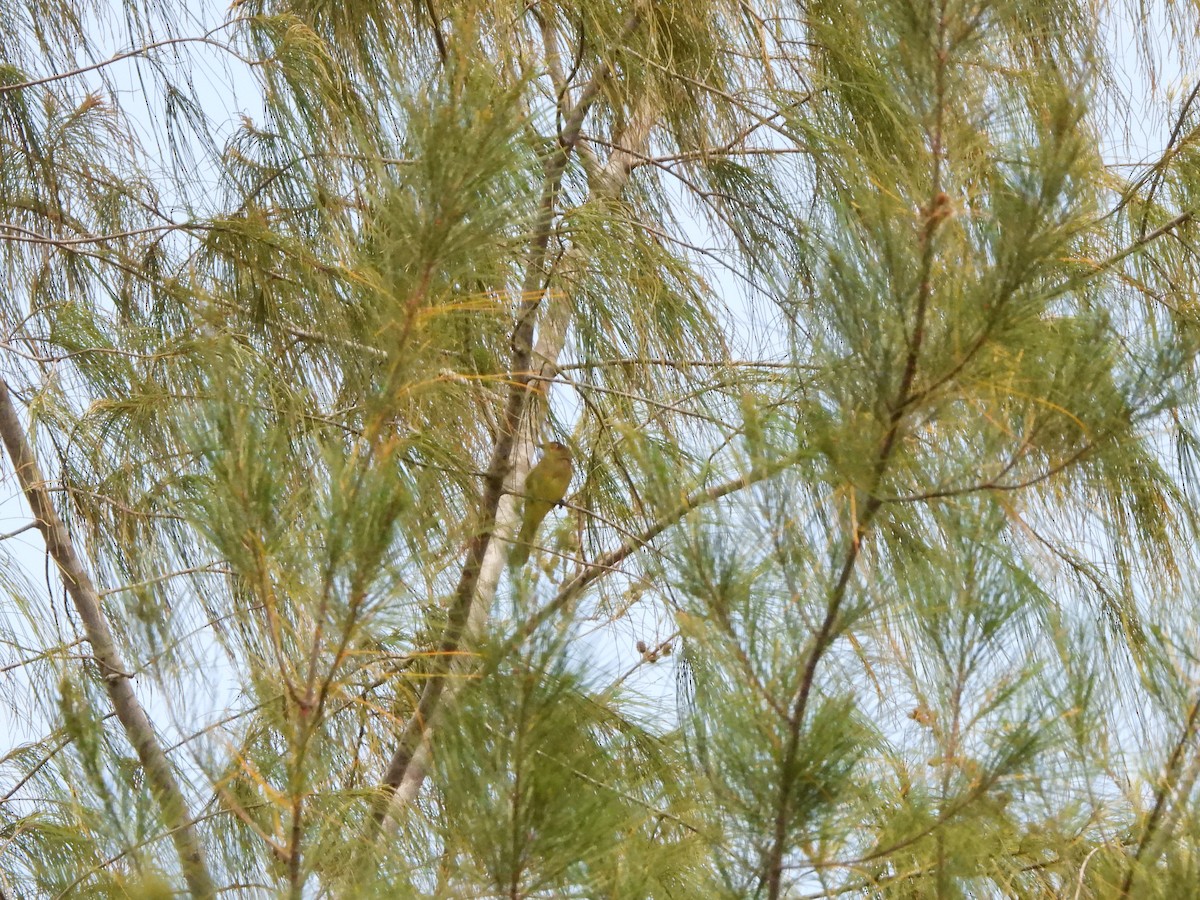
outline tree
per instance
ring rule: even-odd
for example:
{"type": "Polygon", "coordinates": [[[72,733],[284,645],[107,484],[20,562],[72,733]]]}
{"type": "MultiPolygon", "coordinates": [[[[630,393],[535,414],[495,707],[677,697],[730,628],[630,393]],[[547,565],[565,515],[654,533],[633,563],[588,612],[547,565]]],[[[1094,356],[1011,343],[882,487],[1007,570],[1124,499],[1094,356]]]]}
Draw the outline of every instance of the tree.
{"type": "Polygon", "coordinates": [[[1,437],[24,512],[6,541],[3,639],[13,740],[3,755],[1,886],[5,897],[208,895],[746,897],[1182,896],[1197,882],[1200,674],[1194,652],[1197,471],[1196,96],[1130,88],[1167,46],[1186,65],[1198,49],[1186,9],[1012,0],[590,0],[586,2],[239,3],[201,23],[169,6],[5,3],[0,65],[1,437]],[[535,446],[552,439],[571,447],[576,478],[524,564],[507,565],[535,446]],[[1150,104],[1171,114],[1153,160],[1133,165],[1103,149],[1150,104]],[[1138,37],[1137,58],[1115,51],[1104,35],[1119,20],[1138,37]]]}

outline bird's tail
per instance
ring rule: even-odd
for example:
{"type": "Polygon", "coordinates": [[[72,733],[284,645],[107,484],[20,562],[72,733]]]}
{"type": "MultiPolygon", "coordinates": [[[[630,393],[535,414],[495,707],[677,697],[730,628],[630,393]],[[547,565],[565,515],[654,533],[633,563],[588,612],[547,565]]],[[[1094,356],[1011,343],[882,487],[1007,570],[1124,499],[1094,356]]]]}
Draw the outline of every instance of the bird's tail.
{"type": "Polygon", "coordinates": [[[533,541],[536,535],[536,529],[527,529],[528,523],[524,524],[510,552],[509,563],[514,567],[521,567],[527,562],[531,551],[533,541]]]}

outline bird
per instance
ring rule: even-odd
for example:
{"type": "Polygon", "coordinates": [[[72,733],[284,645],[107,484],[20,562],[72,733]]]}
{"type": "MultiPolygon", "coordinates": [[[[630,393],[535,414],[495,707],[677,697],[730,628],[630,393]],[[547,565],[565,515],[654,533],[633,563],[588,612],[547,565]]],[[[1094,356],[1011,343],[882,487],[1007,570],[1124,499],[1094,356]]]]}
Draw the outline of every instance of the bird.
{"type": "Polygon", "coordinates": [[[552,509],[561,502],[573,477],[573,463],[570,448],[557,441],[549,441],[540,445],[544,456],[529,472],[524,483],[525,500],[520,531],[510,557],[511,565],[520,566],[527,561],[540,524],[552,509]]]}

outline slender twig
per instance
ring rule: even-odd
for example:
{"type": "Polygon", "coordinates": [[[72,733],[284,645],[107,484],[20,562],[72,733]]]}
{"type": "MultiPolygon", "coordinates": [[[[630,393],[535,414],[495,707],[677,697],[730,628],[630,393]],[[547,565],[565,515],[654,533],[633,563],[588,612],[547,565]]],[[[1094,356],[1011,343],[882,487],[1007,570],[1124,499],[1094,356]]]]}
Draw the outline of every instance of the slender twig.
{"type": "Polygon", "coordinates": [[[1164,179],[1167,165],[1183,148],[1184,144],[1178,143],[1189,112],[1200,94],[1200,81],[1192,89],[1187,98],[1182,104],[1160,160],[1155,164],[1145,178],[1140,180],[1126,195],[1122,200],[1121,206],[1149,179],[1150,187],[1144,202],[1142,214],[1139,225],[1139,236],[1144,235],[1150,210],[1156,194],[1164,179]]]}
{"type": "Polygon", "coordinates": [[[1151,232],[1133,241],[1126,246],[1107,257],[1092,264],[1085,273],[1068,278],[1045,293],[1044,300],[1049,301],[1077,289],[1095,277],[1105,274],[1123,260],[1162,237],[1170,234],[1182,225],[1192,220],[1196,215],[1197,209],[1187,209],[1151,232]]]}
{"type": "Polygon", "coordinates": [[[70,248],[78,245],[104,243],[119,239],[154,234],[159,235],[175,231],[211,230],[211,226],[198,223],[174,223],[150,226],[118,232],[114,232],[70,238],[55,238],[14,223],[0,221],[0,230],[11,232],[16,236],[3,240],[41,244],[63,248],[70,248]]]}
{"type": "Polygon", "coordinates": [[[786,370],[817,368],[787,361],[753,360],[727,360],[671,359],[651,357],[621,357],[603,360],[597,360],[580,363],[566,363],[556,366],[560,371],[585,370],[606,367],[639,366],[659,366],[683,369],[692,367],[729,369],[752,368],[786,370]]]}
{"type": "Polygon", "coordinates": [[[228,568],[219,568],[220,563],[214,562],[199,566],[191,567],[162,574],[143,581],[124,585],[99,592],[99,596],[106,597],[114,594],[143,589],[181,576],[192,574],[211,574],[232,575],[237,574],[228,568]]]}
{"type": "Polygon", "coordinates": [[[225,51],[247,65],[252,66],[259,65],[260,61],[250,59],[240,55],[228,45],[212,39],[210,35],[245,21],[245,16],[225,22],[198,37],[183,37],[166,39],[148,44],[141,47],[119,53],[102,61],[65,72],[19,83],[0,86],[0,95],[70,78],[106,67],[124,60],[145,55],[150,51],[164,47],[195,43],[212,46],[225,51]]]}
{"type": "Polygon", "coordinates": [[[21,527],[9,532],[0,535],[0,541],[4,541],[13,538],[30,530],[38,528],[38,522],[32,522],[21,527]]]}
{"type": "MultiPolygon", "coordinates": [[[[56,745],[47,753],[0,798],[0,804],[5,803],[12,799],[20,790],[29,781],[43,768],[52,761],[58,753],[72,742],[73,737],[66,737],[60,739],[56,745]]],[[[7,762],[11,754],[7,754],[3,761],[7,762]]]]}
{"type": "MultiPolygon", "coordinates": [[[[0,675],[32,664],[41,660],[53,657],[66,658],[65,651],[83,643],[84,639],[80,638],[72,642],[54,647],[30,657],[25,658],[13,663],[0,667],[0,675]]],[[[74,658],[91,658],[87,656],[74,658]]]]}
{"type": "Polygon", "coordinates": [[[424,0],[424,4],[428,17],[439,57],[444,66],[448,57],[448,52],[444,36],[441,31],[440,22],[439,18],[433,5],[432,0],[424,0]]]}

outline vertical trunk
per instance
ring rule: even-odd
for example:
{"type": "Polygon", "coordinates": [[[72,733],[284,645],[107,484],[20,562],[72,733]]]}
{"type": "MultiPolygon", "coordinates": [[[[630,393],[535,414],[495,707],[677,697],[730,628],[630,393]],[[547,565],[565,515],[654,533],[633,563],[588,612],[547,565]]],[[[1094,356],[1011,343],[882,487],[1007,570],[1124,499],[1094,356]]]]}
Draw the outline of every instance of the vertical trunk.
{"type": "Polygon", "coordinates": [[[66,590],[80,617],[94,659],[105,682],[116,715],[143,768],[148,783],[158,803],[162,820],[174,843],[189,890],[194,897],[211,898],[215,893],[205,856],[183,793],[150,721],[132,688],[132,676],[117,649],[96,589],[86,569],[75,550],[70,535],[56,511],[6,384],[0,379],[0,437],[13,464],[22,491],[44,537],[47,551],[57,566],[66,590]]]}

